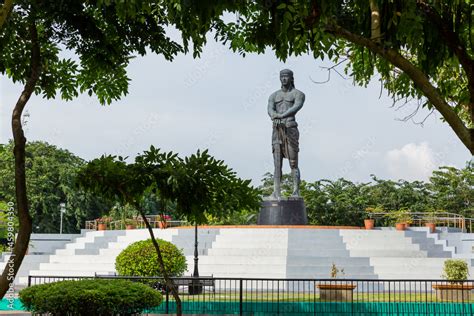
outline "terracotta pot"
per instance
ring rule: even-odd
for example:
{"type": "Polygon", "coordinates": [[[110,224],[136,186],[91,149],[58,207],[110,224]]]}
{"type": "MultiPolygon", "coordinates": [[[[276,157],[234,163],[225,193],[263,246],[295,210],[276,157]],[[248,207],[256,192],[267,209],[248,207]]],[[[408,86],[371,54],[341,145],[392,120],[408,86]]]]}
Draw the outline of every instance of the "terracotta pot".
{"type": "Polygon", "coordinates": [[[320,299],[323,301],[335,301],[339,302],[342,301],[346,301],[353,302],[353,291],[356,287],[356,285],[350,284],[317,284],[317,288],[320,290],[320,299]]]}
{"type": "Polygon", "coordinates": [[[372,230],[374,228],[375,220],[373,219],[365,219],[364,221],[365,229],[368,230],[372,230]]]}
{"type": "Polygon", "coordinates": [[[425,226],[429,228],[431,233],[434,233],[436,230],[436,224],[434,223],[428,222],[430,223],[425,223],[425,226]]]}
{"type": "Polygon", "coordinates": [[[399,231],[404,231],[406,228],[406,223],[396,223],[395,226],[396,226],[396,230],[399,231]]]}
{"type": "Polygon", "coordinates": [[[168,223],[166,222],[159,221],[158,224],[159,222],[159,228],[162,229],[166,229],[168,227],[168,223]]]}
{"type": "Polygon", "coordinates": [[[431,286],[436,290],[436,296],[437,300],[444,301],[450,301],[459,302],[463,301],[467,302],[470,301],[471,297],[470,293],[474,288],[473,284],[436,284],[431,286]]]}
{"type": "Polygon", "coordinates": [[[107,230],[107,225],[104,223],[99,223],[98,226],[97,230],[102,231],[107,230]]]}
{"type": "Polygon", "coordinates": [[[136,226],[132,224],[128,224],[127,226],[126,224],[126,230],[132,230],[136,228],[136,226]]]}

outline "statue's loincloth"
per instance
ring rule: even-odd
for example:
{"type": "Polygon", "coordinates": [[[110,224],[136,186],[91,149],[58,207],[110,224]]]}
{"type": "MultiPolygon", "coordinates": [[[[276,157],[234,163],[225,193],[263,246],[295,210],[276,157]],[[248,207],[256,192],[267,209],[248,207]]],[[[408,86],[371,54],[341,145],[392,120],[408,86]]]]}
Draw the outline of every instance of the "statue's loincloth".
{"type": "Polygon", "coordinates": [[[273,124],[272,141],[273,152],[276,146],[279,146],[283,157],[289,159],[291,153],[295,153],[295,154],[299,152],[299,132],[297,126],[288,127],[284,124],[273,124]]]}

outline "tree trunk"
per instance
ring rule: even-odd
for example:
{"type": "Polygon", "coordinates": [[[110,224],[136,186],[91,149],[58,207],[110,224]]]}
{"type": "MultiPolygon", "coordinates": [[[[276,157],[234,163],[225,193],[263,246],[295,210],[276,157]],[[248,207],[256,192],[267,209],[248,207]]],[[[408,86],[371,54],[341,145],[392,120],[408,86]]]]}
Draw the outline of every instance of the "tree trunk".
{"type": "Polygon", "coordinates": [[[136,207],[139,211],[151,237],[152,242],[154,246],[158,256],[158,262],[163,272],[163,277],[168,289],[171,289],[171,292],[175,300],[177,308],[176,313],[178,316],[182,316],[182,306],[178,291],[174,284],[173,280],[169,278],[168,274],[165,268],[161,251],[157,242],[154,235],[153,230],[148,221],[143,211],[140,206],[136,205],[136,207]]]}
{"type": "Polygon", "coordinates": [[[0,29],[2,28],[8,18],[8,17],[12,10],[14,5],[14,1],[12,0],[5,0],[3,4],[0,9],[0,29]]]}
{"type": "Polygon", "coordinates": [[[36,27],[33,21],[30,27],[30,33],[32,46],[31,57],[31,74],[25,85],[25,87],[18,100],[13,111],[12,118],[12,128],[14,143],[15,169],[15,186],[16,192],[17,211],[19,222],[19,229],[12,255],[9,264],[4,270],[0,279],[0,297],[3,297],[9,289],[11,284],[19,269],[28,247],[32,228],[32,220],[29,213],[27,196],[25,163],[25,149],[26,139],[22,128],[21,119],[22,113],[29,99],[33,92],[41,71],[40,50],[37,35],[36,27]]]}

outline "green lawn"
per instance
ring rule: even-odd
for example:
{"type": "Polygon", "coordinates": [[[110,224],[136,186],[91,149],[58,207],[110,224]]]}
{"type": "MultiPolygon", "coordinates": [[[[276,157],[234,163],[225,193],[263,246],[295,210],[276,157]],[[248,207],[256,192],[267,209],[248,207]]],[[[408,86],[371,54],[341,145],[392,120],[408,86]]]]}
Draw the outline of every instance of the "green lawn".
{"type": "MultiPolygon", "coordinates": [[[[376,293],[354,293],[353,300],[355,302],[419,302],[440,302],[436,297],[434,292],[423,293],[397,292],[381,292],[376,293]]],[[[245,292],[244,290],[242,297],[244,302],[303,302],[321,302],[320,297],[318,293],[285,292],[281,293],[263,292],[245,292]]],[[[187,301],[194,302],[232,302],[240,300],[240,293],[237,291],[228,292],[222,293],[218,293],[214,294],[210,292],[198,295],[190,295],[186,293],[180,293],[180,297],[183,302],[187,301]]],[[[465,301],[464,303],[474,303],[474,299],[472,295],[469,301],[465,301]]],[[[173,300],[173,298],[170,294],[169,301],[173,300]]],[[[459,303],[461,303],[461,298],[459,298],[459,303]]]]}

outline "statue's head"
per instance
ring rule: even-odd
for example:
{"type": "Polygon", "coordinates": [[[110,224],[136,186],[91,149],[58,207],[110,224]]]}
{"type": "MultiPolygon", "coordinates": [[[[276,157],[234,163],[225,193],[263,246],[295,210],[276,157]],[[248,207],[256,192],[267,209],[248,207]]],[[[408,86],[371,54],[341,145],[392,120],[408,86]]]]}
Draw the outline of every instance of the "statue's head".
{"type": "Polygon", "coordinates": [[[280,79],[282,86],[284,86],[290,89],[290,90],[294,88],[295,88],[294,81],[293,72],[289,69],[284,69],[280,71],[280,79]]]}

